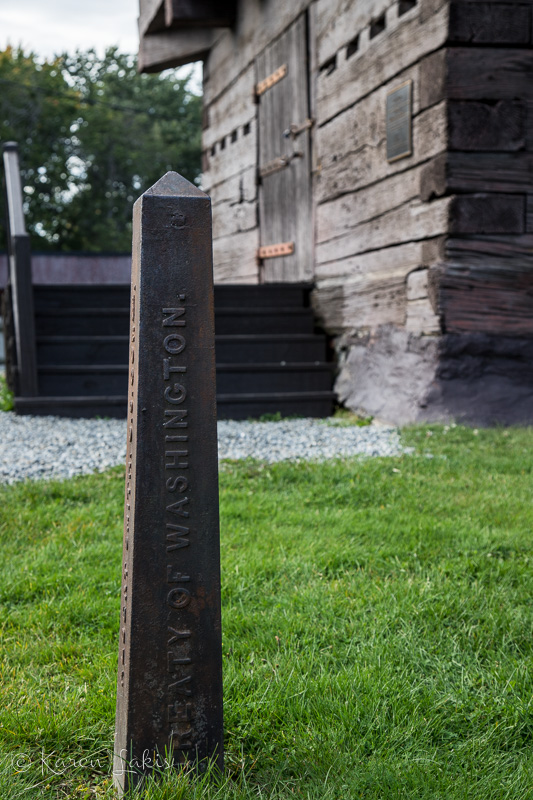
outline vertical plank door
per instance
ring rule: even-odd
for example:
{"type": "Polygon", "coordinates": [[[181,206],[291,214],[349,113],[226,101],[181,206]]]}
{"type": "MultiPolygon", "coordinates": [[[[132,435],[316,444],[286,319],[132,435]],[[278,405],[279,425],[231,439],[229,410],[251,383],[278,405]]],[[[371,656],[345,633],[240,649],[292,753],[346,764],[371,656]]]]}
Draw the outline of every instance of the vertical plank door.
{"type": "Polygon", "coordinates": [[[260,243],[261,247],[294,242],[294,252],[289,255],[264,258],[261,263],[261,279],[265,282],[294,282],[311,280],[313,276],[313,235],[311,197],[311,129],[305,125],[309,118],[309,96],[307,22],[306,14],[302,14],[280,38],[270,44],[256,59],[256,71],[258,91],[259,191],[260,243]],[[268,88],[262,82],[282,73],[286,73],[268,88]],[[283,134],[291,129],[300,128],[292,137],[283,134]],[[277,167],[282,163],[279,159],[289,162],[285,166],[277,167]]]}

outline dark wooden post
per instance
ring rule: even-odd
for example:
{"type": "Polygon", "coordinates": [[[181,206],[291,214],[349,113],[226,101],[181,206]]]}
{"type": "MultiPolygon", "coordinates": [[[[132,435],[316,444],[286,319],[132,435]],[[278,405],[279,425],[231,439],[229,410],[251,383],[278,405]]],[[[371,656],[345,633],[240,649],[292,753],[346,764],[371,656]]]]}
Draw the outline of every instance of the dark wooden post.
{"type": "Polygon", "coordinates": [[[210,759],[223,768],[222,678],[218,498],[211,217],[210,198],[177,174],[170,171],[137,201],[134,208],[133,254],[131,296],[130,373],[128,387],[128,432],[122,590],[114,774],[116,784],[123,793],[153,769],[196,762],[202,769],[210,759]]]}
{"type": "Polygon", "coordinates": [[[30,239],[25,227],[18,153],[18,145],[14,142],[6,142],[3,147],[3,154],[8,224],[9,278],[17,363],[15,394],[24,397],[37,396],[38,390],[36,360],[35,331],[31,261],[30,239]]]}

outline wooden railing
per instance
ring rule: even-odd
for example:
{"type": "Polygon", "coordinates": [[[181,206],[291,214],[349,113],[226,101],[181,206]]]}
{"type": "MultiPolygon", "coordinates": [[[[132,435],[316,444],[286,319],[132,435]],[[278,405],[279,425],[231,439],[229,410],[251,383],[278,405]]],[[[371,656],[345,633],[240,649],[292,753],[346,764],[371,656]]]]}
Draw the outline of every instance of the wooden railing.
{"type": "Polygon", "coordinates": [[[15,142],[9,142],[3,145],[3,158],[5,178],[9,264],[9,294],[11,299],[16,359],[14,389],[16,395],[24,397],[38,396],[36,360],[35,329],[31,261],[30,239],[25,226],[22,189],[19,166],[18,147],[15,142]]]}

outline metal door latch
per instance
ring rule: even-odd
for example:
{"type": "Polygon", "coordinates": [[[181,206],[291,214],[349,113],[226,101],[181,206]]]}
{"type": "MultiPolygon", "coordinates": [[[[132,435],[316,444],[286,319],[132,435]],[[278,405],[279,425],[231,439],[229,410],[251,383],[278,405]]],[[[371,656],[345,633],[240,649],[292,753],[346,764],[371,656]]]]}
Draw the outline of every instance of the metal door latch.
{"type": "Polygon", "coordinates": [[[302,124],[292,123],[283,133],[284,138],[290,138],[294,140],[297,136],[303,132],[312,128],[315,122],[314,118],[308,118],[302,124]]]}

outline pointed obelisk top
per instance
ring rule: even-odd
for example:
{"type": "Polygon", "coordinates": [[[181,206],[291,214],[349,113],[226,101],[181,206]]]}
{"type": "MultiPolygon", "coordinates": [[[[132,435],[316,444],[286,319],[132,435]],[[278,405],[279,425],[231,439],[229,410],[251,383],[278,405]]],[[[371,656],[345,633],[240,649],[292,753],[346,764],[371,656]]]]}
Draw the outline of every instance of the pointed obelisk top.
{"type": "Polygon", "coordinates": [[[169,171],[144,193],[144,195],[168,197],[173,196],[206,198],[207,195],[178,173],[173,171],[169,171]]]}

